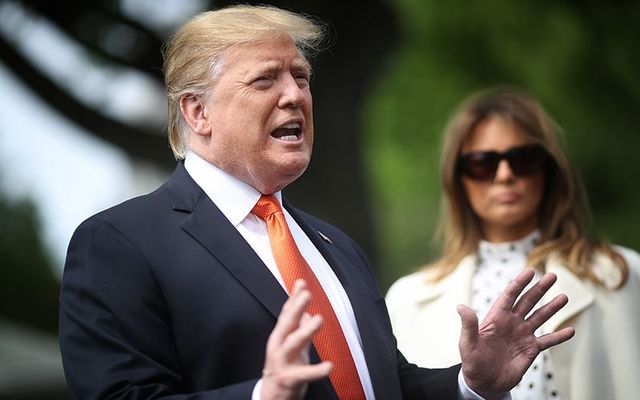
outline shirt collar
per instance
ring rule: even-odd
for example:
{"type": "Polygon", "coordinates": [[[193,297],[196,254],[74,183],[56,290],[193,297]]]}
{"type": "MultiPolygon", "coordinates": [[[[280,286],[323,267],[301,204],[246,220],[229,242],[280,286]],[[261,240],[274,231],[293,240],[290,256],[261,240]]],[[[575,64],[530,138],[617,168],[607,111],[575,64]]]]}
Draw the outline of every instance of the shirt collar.
{"type": "Polygon", "coordinates": [[[540,231],[536,229],[524,237],[515,241],[496,243],[489,242],[481,239],[478,246],[478,255],[484,259],[507,259],[516,254],[527,256],[532,249],[539,243],[540,237],[540,231]]]}
{"type": "MultiPolygon", "coordinates": [[[[184,166],[188,173],[233,225],[238,226],[249,214],[261,196],[261,193],[245,182],[231,175],[205,160],[193,152],[188,150],[185,159],[184,166]]],[[[273,193],[281,204],[282,203],[281,192],[273,193]]]]}

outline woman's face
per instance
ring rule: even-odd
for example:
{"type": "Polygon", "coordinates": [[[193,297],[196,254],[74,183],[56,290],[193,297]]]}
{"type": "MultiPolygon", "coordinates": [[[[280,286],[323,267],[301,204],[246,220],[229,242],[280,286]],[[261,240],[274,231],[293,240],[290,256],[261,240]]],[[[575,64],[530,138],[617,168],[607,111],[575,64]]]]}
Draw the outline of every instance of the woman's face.
{"type": "MultiPolygon", "coordinates": [[[[479,218],[484,239],[493,242],[500,242],[516,240],[525,236],[538,226],[538,212],[544,189],[544,168],[540,168],[534,175],[516,176],[513,172],[507,160],[502,159],[499,163],[493,179],[481,180],[473,179],[463,173],[461,177],[463,188],[474,213],[479,218]]],[[[467,154],[471,152],[491,151],[500,153],[532,143],[522,130],[510,121],[497,116],[491,116],[480,122],[463,143],[461,154],[467,154]]]]}

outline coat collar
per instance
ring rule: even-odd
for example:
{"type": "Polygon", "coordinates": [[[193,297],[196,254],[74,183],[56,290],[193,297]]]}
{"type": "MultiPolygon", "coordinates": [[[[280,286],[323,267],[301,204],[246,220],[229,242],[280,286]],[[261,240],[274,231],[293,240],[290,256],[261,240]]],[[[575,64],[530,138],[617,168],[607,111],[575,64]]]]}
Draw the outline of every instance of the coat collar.
{"type": "MultiPolygon", "coordinates": [[[[555,273],[558,279],[542,300],[546,303],[558,295],[563,294],[567,295],[569,299],[568,304],[560,310],[545,323],[542,328],[543,333],[548,333],[559,329],[565,323],[591,305],[594,300],[594,295],[587,285],[570,271],[566,267],[557,257],[551,257],[546,267],[547,271],[555,273]]],[[[447,302],[453,306],[461,303],[469,305],[470,299],[471,281],[474,274],[476,255],[469,255],[464,258],[452,273],[437,283],[428,283],[430,290],[423,290],[418,293],[415,298],[416,303],[427,303],[433,301],[447,302]]],[[[434,272],[428,270],[425,274],[426,281],[434,272]]]]}
{"type": "Polygon", "coordinates": [[[595,299],[592,291],[585,282],[581,280],[568,270],[565,265],[556,258],[552,257],[547,264],[547,272],[554,272],[557,276],[557,280],[544,297],[544,301],[548,302],[556,296],[562,294],[567,295],[569,300],[567,305],[560,310],[543,325],[543,333],[548,333],[557,330],[561,325],[580,313],[591,305],[595,299]]]}
{"type": "Polygon", "coordinates": [[[185,212],[185,217],[180,227],[197,241],[233,276],[277,319],[283,304],[287,300],[287,295],[275,278],[264,265],[258,256],[237,230],[188,174],[181,161],[166,184],[171,205],[176,212],[185,212]]]}
{"type": "Polygon", "coordinates": [[[456,305],[461,303],[468,304],[470,297],[471,280],[474,272],[476,258],[474,254],[465,257],[453,271],[453,272],[441,280],[436,282],[431,282],[431,278],[435,275],[436,270],[426,270],[423,276],[425,284],[429,289],[420,291],[416,294],[415,299],[416,303],[426,303],[441,298],[445,299],[456,305]]]}

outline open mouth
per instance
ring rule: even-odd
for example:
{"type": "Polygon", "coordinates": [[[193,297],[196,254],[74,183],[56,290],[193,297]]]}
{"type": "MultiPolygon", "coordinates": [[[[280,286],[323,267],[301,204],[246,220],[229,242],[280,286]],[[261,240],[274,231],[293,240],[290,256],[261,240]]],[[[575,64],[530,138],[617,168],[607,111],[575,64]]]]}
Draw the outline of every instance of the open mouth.
{"type": "Polygon", "coordinates": [[[300,139],[302,135],[302,130],[299,122],[293,122],[282,126],[274,130],[271,134],[272,137],[282,140],[287,141],[296,141],[300,139]]]}

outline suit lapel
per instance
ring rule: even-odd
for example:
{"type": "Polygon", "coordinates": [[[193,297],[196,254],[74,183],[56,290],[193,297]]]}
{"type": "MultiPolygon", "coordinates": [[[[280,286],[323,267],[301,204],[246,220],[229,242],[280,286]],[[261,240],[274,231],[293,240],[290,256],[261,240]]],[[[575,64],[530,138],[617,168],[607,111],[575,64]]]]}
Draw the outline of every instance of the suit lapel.
{"type": "Polygon", "coordinates": [[[378,317],[385,307],[384,300],[380,294],[371,290],[371,283],[365,280],[371,271],[363,271],[362,268],[369,268],[364,263],[351,260],[341,251],[337,247],[325,233],[312,226],[303,216],[285,202],[285,206],[288,211],[325,259],[336,275],[346,292],[354,312],[362,344],[363,350],[376,398],[383,399],[397,398],[400,389],[389,384],[393,379],[389,378],[397,373],[397,367],[394,359],[397,349],[386,346],[388,335],[385,330],[382,322],[378,317]],[[377,307],[382,309],[375,309],[371,307],[377,307]]]}
{"type": "MultiPolygon", "coordinates": [[[[295,220],[330,266],[344,288],[355,310],[356,304],[360,302],[363,297],[371,300],[372,294],[370,290],[364,282],[360,273],[355,269],[360,269],[353,262],[347,259],[339,249],[332,243],[332,239],[324,233],[311,225],[301,214],[291,207],[285,202],[285,206],[290,214],[295,220]]],[[[356,320],[358,315],[356,314],[356,320]]]]}
{"type": "MultiPolygon", "coordinates": [[[[188,213],[180,227],[197,241],[233,276],[241,283],[254,298],[259,302],[277,319],[284,303],[287,299],[288,295],[251,247],[242,236],[204,192],[186,172],[183,163],[179,163],[167,186],[174,210],[188,213]]],[[[318,400],[338,400],[336,394],[327,378],[310,384],[307,398],[318,400]]],[[[320,362],[316,352],[312,347],[311,352],[311,362],[320,362]]],[[[309,231],[305,230],[306,234],[311,238],[309,231]]]]}
{"type": "Polygon", "coordinates": [[[187,173],[182,163],[179,163],[173,175],[168,182],[168,188],[174,210],[188,212],[188,214],[180,226],[197,241],[233,276],[276,318],[287,298],[287,294],[243,237],[187,173]]]}

